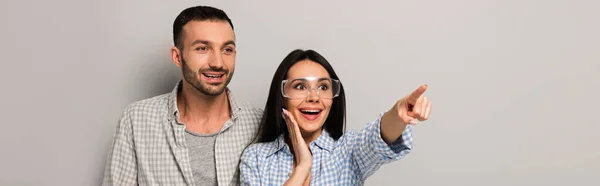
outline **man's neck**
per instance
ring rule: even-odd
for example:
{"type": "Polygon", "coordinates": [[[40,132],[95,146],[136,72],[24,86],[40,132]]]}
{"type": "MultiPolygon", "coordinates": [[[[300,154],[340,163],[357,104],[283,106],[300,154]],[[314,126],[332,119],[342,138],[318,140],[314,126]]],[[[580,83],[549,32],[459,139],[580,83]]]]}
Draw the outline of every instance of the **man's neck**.
{"type": "Polygon", "coordinates": [[[230,109],[228,97],[226,91],[221,94],[214,96],[206,95],[196,89],[190,85],[184,82],[181,90],[177,96],[177,106],[180,114],[180,121],[184,122],[190,129],[198,129],[191,131],[202,133],[207,133],[214,132],[217,128],[220,129],[223,123],[230,118],[230,109]]]}

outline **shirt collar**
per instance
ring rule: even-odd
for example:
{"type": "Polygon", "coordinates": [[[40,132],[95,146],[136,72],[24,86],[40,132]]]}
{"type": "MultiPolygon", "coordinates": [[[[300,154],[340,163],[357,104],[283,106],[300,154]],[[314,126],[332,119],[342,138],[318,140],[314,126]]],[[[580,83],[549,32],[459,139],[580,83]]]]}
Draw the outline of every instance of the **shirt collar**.
{"type": "Polygon", "coordinates": [[[267,156],[269,156],[279,151],[290,154],[291,152],[288,145],[285,142],[284,136],[282,133],[275,141],[275,142],[270,150],[267,154],[267,156]]]}
{"type": "Polygon", "coordinates": [[[335,141],[334,140],[328,132],[324,129],[323,130],[320,136],[311,143],[314,143],[321,148],[326,150],[330,152],[333,151],[335,141]]]}
{"type": "MultiPolygon", "coordinates": [[[[326,150],[330,152],[332,152],[335,144],[335,141],[325,129],[323,129],[322,132],[319,137],[309,144],[314,144],[320,148],[326,150]]],[[[267,154],[267,156],[269,156],[279,151],[286,153],[291,154],[289,147],[285,141],[283,133],[275,140],[272,146],[272,147],[267,154]]]]}
{"type": "MultiPolygon", "coordinates": [[[[179,91],[181,91],[183,84],[183,80],[180,80],[176,85],[168,96],[169,96],[169,114],[177,119],[178,119],[179,111],[178,112],[177,101],[177,95],[179,91]]],[[[242,104],[239,103],[234,97],[229,88],[226,88],[226,93],[229,100],[231,119],[234,120],[239,116],[243,108],[242,104]]]]}

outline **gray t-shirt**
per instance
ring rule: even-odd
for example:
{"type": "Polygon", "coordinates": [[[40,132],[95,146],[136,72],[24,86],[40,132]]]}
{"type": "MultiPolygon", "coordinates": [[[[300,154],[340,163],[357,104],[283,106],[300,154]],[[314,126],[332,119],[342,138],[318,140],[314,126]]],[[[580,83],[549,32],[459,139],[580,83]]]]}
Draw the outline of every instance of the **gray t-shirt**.
{"type": "Polygon", "coordinates": [[[217,186],[217,178],[216,173],[215,158],[214,153],[215,141],[218,133],[210,134],[199,134],[191,132],[186,130],[186,141],[189,151],[189,157],[194,179],[197,185],[208,186],[217,186]]]}

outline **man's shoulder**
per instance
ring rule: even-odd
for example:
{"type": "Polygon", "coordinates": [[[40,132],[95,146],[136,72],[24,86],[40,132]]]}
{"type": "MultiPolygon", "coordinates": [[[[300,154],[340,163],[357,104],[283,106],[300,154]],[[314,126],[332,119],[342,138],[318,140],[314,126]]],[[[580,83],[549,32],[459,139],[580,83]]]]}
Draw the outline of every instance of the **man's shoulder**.
{"type": "Polygon", "coordinates": [[[238,119],[240,119],[242,125],[249,127],[249,131],[256,131],[259,129],[261,120],[263,115],[263,109],[256,107],[250,103],[246,101],[241,101],[237,100],[238,104],[238,108],[240,109],[238,112],[238,119]]]}
{"type": "Polygon", "coordinates": [[[167,112],[170,94],[166,93],[167,94],[163,94],[144,99],[136,101],[132,103],[128,104],[124,110],[124,114],[131,115],[154,115],[167,112]]]}
{"type": "Polygon", "coordinates": [[[249,117],[247,116],[254,117],[262,117],[263,113],[264,112],[262,108],[258,107],[247,100],[238,98],[238,97],[235,96],[231,99],[234,100],[237,107],[238,108],[239,108],[243,117],[249,117]]]}
{"type": "Polygon", "coordinates": [[[264,111],[263,109],[252,104],[244,100],[239,101],[239,100],[237,101],[241,103],[240,107],[244,110],[245,110],[245,113],[248,114],[255,116],[257,116],[261,117],[264,111]]]}

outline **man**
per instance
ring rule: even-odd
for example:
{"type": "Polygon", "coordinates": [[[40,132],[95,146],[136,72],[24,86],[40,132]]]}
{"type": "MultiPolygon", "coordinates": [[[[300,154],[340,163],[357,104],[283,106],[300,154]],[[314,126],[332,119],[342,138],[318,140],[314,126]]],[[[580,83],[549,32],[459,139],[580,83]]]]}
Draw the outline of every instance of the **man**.
{"type": "Polygon", "coordinates": [[[234,73],[236,52],[235,37],[231,21],[224,11],[212,7],[198,6],[184,9],[174,21],[173,28],[174,45],[171,49],[171,60],[181,69],[183,80],[178,83],[171,93],[161,95],[130,104],[125,110],[117,127],[109,154],[104,176],[103,185],[239,185],[239,159],[243,151],[254,139],[257,134],[262,111],[235,99],[227,86],[234,73]]]}

